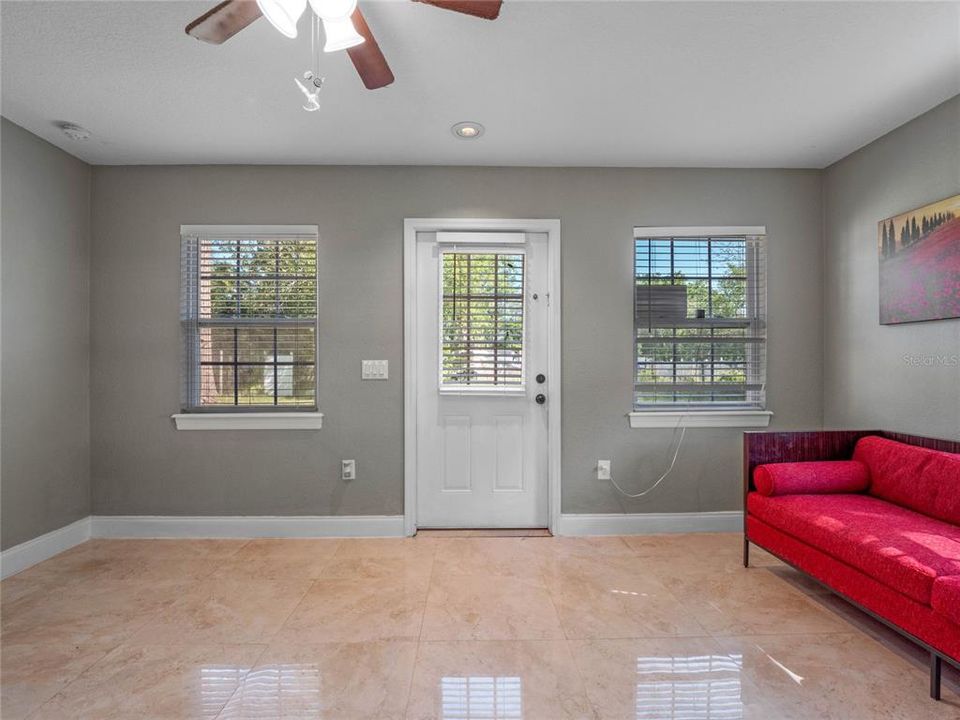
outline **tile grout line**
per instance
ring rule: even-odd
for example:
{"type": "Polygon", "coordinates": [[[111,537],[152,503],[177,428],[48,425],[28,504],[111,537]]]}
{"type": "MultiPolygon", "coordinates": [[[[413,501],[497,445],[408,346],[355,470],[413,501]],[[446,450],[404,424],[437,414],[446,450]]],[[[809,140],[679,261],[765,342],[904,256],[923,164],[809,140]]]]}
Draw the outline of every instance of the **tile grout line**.
{"type": "Polygon", "coordinates": [[[545,571],[546,567],[543,558],[537,556],[537,561],[539,565],[539,571],[544,588],[556,614],[563,637],[563,646],[569,656],[575,671],[580,680],[584,699],[589,706],[595,719],[601,718],[600,709],[591,696],[587,688],[587,681],[573,647],[551,587],[548,585],[545,571]]]}
{"type": "Polygon", "coordinates": [[[432,548],[430,563],[430,571],[428,579],[426,591],[424,597],[420,621],[417,632],[417,638],[418,645],[422,638],[424,621],[429,603],[430,593],[433,587],[436,564],[437,548],[432,548]]]}
{"type": "Polygon", "coordinates": [[[404,705],[403,718],[407,718],[410,711],[410,706],[413,700],[414,681],[416,676],[417,669],[421,656],[421,648],[423,628],[426,613],[436,565],[437,548],[433,548],[430,561],[430,569],[420,622],[417,633],[414,660],[411,669],[407,692],[406,701],[404,705]]]}
{"type": "MultiPolygon", "coordinates": [[[[167,647],[167,645],[154,643],[135,643],[134,640],[139,632],[169,607],[173,606],[180,602],[183,598],[175,598],[168,607],[158,607],[145,614],[143,621],[135,626],[124,638],[79,672],[69,681],[43,701],[33,707],[25,717],[29,718],[39,712],[42,708],[77,682],[84,675],[115,653],[123,649],[135,649],[152,645],[167,647]]],[[[239,544],[233,552],[226,554],[221,558],[211,559],[211,571],[197,579],[198,583],[213,580],[217,570],[216,564],[219,560],[231,558],[250,542],[249,539],[239,544]]],[[[240,645],[262,645],[261,650],[251,667],[251,671],[266,651],[268,643],[240,643],[240,645]]],[[[218,711],[217,719],[229,701],[237,693],[236,689],[218,711]]],[[[125,579],[117,579],[117,582],[126,583],[125,579]]],[[[167,558],[148,558],[153,560],[167,558]]],[[[220,643],[209,643],[214,646],[220,643]]],[[[174,561],[178,558],[168,558],[174,561]]]]}
{"type": "MultiPolygon", "coordinates": [[[[260,652],[252,663],[247,675],[255,670],[266,652],[269,646],[281,632],[288,621],[299,607],[312,589],[316,585],[317,579],[310,577],[310,583],[299,599],[292,607],[290,611],[279,624],[275,633],[261,643],[243,643],[253,645],[263,645],[260,652]]],[[[214,720],[219,720],[230,703],[233,699],[242,689],[247,676],[245,675],[232,694],[223,704],[214,718],[214,720]]],[[[332,558],[332,554],[327,560],[328,563],[332,558]]]]}
{"type": "Polygon", "coordinates": [[[569,642],[570,639],[558,606],[551,587],[548,583],[545,571],[545,565],[541,562],[542,558],[537,557],[537,561],[539,566],[538,573],[541,579],[543,587],[550,602],[558,621],[559,626],[565,642],[569,642]]]}
{"type": "MultiPolygon", "coordinates": [[[[261,651],[252,662],[248,671],[240,681],[235,689],[219,709],[217,713],[211,720],[221,720],[223,716],[234,697],[244,689],[244,685],[249,675],[256,669],[268,648],[268,643],[263,643],[261,651]]],[[[255,645],[261,643],[249,643],[255,645]]]]}
{"type": "Polygon", "coordinates": [[[310,583],[292,608],[284,618],[282,622],[278,626],[276,632],[271,635],[269,640],[265,641],[265,644],[270,644],[276,639],[283,630],[286,624],[303,602],[319,581],[318,579],[310,579],[310,583]]]}
{"type": "Polygon", "coordinates": [[[124,641],[115,645],[108,650],[104,651],[102,655],[92,662],[61,687],[45,699],[31,708],[23,717],[28,720],[34,716],[45,706],[66,690],[76,682],[84,675],[102,662],[109,656],[124,646],[124,641]]]}

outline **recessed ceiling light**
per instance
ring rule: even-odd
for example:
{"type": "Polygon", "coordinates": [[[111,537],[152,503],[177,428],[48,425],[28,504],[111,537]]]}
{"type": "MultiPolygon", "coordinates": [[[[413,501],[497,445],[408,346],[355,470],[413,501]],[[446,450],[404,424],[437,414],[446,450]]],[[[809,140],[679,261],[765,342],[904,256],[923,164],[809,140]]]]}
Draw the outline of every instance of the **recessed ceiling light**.
{"type": "Polygon", "coordinates": [[[82,127],[73,123],[65,122],[59,122],[55,125],[69,138],[76,141],[89,139],[91,135],[89,131],[82,127]]]}
{"type": "Polygon", "coordinates": [[[454,135],[462,139],[474,139],[480,137],[484,132],[484,128],[480,123],[467,121],[469,122],[461,122],[453,125],[451,129],[454,135]]]}

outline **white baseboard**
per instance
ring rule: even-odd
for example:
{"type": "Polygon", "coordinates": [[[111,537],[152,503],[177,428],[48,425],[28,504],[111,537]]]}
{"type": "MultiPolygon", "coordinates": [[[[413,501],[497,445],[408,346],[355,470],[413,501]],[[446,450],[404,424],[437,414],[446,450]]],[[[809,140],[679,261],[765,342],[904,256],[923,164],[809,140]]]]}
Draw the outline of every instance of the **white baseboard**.
{"type": "Polygon", "coordinates": [[[400,537],[404,535],[404,519],[402,515],[392,516],[92,516],[92,536],[98,538],[255,538],[260,537],[279,538],[330,537],[400,537]]]}
{"type": "Polygon", "coordinates": [[[82,543],[91,538],[91,518],[88,516],[63,527],[14,546],[0,553],[0,577],[6,578],[82,543]]]}
{"type": "Polygon", "coordinates": [[[93,538],[247,538],[366,537],[404,537],[404,519],[402,515],[392,516],[89,516],[64,527],[7,549],[0,553],[0,577],[6,578],[93,538]]]}
{"type": "Polygon", "coordinates": [[[739,511],[718,511],[714,512],[627,514],[560,514],[559,528],[555,528],[555,533],[561,535],[618,535],[703,532],[728,532],[741,531],[743,526],[743,513],[739,511]]]}
{"type": "MultiPolygon", "coordinates": [[[[263,537],[286,538],[327,537],[404,537],[404,516],[91,516],[3,551],[0,555],[0,577],[6,578],[92,538],[254,538],[263,537]]],[[[718,512],[630,514],[562,514],[555,533],[559,535],[618,535],[664,533],[741,531],[743,514],[739,511],[718,512]]]]}

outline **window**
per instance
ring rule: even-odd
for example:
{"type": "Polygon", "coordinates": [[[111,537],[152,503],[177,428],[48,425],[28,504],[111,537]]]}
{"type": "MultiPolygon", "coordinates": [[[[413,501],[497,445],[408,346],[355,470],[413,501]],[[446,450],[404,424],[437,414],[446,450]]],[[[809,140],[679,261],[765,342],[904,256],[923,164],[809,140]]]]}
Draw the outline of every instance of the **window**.
{"type": "Polygon", "coordinates": [[[316,410],[317,302],[317,236],[315,227],[232,227],[192,226],[181,229],[181,319],[183,344],[182,409],[187,412],[293,411],[316,410]]]}
{"type": "Polygon", "coordinates": [[[524,377],[524,253],[515,251],[502,253],[449,251],[441,253],[442,287],[440,381],[441,389],[472,388],[522,389],[524,377]]]}
{"type": "Polygon", "coordinates": [[[766,342],[764,228],[635,228],[635,352],[634,411],[679,409],[688,410],[748,409],[763,410],[765,403],[766,342]]]}

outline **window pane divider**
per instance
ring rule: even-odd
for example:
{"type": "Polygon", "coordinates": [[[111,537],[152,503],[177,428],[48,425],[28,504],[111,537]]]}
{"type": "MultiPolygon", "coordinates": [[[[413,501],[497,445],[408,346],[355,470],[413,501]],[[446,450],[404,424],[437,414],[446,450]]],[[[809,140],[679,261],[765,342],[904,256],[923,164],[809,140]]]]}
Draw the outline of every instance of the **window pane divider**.
{"type": "Polygon", "coordinates": [[[305,318],[259,316],[257,317],[202,318],[194,322],[199,326],[219,327],[250,326],[268,328],[276,326],[296,326],[313,327],[316,323],[316,317],[305,318]]]}

